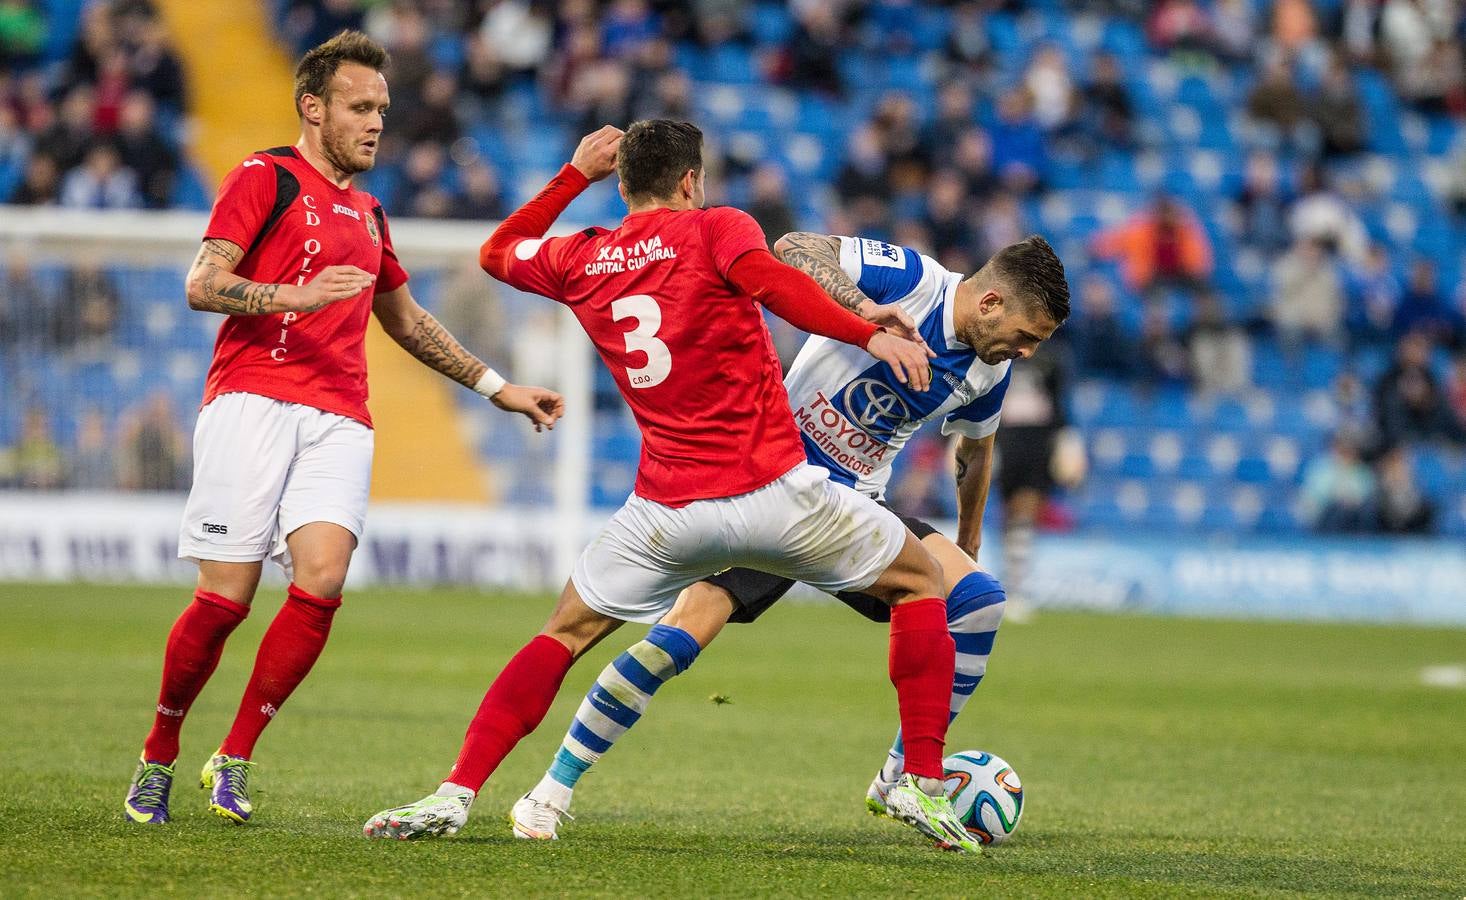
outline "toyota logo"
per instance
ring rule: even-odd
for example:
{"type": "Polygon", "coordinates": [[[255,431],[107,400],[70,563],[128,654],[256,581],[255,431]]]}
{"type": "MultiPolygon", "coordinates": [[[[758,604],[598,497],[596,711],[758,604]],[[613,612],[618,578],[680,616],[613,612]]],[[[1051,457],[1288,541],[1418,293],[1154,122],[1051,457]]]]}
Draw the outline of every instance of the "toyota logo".
{"type": "Polygon", "coordinates": [[[849,418],[872,436],[883,439],[891,437],[898,427],[910,420],[911,414],[906,402],[885,383],[877,379],[863,378],[850,383],[845,392],[844,405],[849,418]]]}

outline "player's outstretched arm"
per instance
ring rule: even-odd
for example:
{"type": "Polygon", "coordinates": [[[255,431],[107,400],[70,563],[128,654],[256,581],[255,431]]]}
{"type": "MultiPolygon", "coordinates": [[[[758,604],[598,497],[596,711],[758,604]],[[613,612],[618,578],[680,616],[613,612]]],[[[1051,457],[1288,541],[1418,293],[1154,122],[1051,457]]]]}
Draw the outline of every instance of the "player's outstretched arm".
{"type": "Polygon", "coordinates": [[[311,312],[332,303],[357,297],[375,281],[375,276],[354,266],[332,266],[324,268],[312,281],[304,285],[277,284],[254,282],[233,273],[244,254],[243,249],[231,241],[212,238],[204,240],[186,278],[186,292],[190,308],[229,315],[261,315],[288,312],[311,312]]]}
{"type": "Polygon", "coordinates": [[[388,335],[420,362],[451,379],[485,396],[501,409],[522,414],[534,422],[536,430],[551,428],[565,410],[562,396],[545,388],[511,384],[506,382],[459,342],[432,314],[418,304],[405,284],[395,290],[376,295],[373,306],[374,312],[388,335]]]}
{"type": "Polygon", "coordinates": [[[591,183],[604,179],[615,169],[616,154],[623,132],[613,126],[607,125],[583,138],[572,158],[538,194],[504,220],[480,249],[480,266],[492,277],[520,288],[542,293],[546,285],[530,283],[516,283],[511,274],[511,251],[521,240],[542,238],[571,201],[591,183]]]}
{"type": "Polygon", "coordinates": [[[904,309],[894,304],[879,304],[866,295],[842,268],[839,262],[840,245],[838,237],[808,232],[791,232],[780,238],[774,245],[774,253],[781,261],[808,274],[836,302],[866,319],[910,340],[924,342],[915,323],[904,309]]]}
{"type": "Polygon", "coordinates": [[[958,507],[957,546],[976,561],[981,543],[983,518],[990,485],[995,433],[978,439],[963,436],[958,439],[956,450],[956,474],[958,507]]]}

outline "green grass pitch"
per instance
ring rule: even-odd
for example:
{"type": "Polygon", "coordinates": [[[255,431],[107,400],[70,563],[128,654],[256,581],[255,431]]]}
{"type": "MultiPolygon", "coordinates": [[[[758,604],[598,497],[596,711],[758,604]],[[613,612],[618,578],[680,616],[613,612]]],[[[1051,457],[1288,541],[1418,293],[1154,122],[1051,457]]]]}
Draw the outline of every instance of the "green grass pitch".
{"type": "Polygon", "coordinates": [[[1466,895],[1466,692],[1421,685],[1424,666],[1466,663],[1466,632],[1430,629],[1201,621],[1051,612],[1001,631],[989,676],[950,735],[949,749],[990,749],[1013,763],[1027,789],[1023,823],[1011,842],[978,859],[937,853],[906,828],[865,815],[861,797],[895,727],[894,694],[886,679],[885,631],[836,606],[783,604],[756,626],[732,626],[694,668],[660,692],[647,716],[583,783],[563,840],[549,845],[512,840],[505,811],[540,775],[587,686],[607,660],[645,630],[628,626],[575,668],[543,727],[513,754],[481,795],[467,830],[451,839],[413,844],[364,841],[359,827],[373,811],[417,798],[439,783],[489,679],[548,614],[549,599],[455,591],[365,591],[349,595],[323,659],[260,742],[256,824],[234,829],[211,817],[191,777],[224,734],[280,590],[265,590],[186,724],[170,826],[133,827],[122,820],[121,799],[151,713],[165,634],[188,593],[175,588],[0,585],[0,894],[7,896],[809,896],[1095,896],[1466,895]]]}

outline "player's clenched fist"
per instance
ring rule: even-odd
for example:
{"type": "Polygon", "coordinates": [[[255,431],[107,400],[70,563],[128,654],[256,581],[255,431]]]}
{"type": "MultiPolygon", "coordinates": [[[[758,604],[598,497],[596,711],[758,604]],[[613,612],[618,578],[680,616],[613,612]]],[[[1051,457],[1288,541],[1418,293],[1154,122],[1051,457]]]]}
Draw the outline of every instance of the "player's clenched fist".
{"type": "Polygon", "coordinates": [[[570,163],[591,182],[602,180],[615,170],[617,151],[624,132],[614,126],[607,125],[581,139],[570,163]]]}
{"type": "Polygon", "coordinates": [[[370,273],[352,265],[337,265],[324,268],[314,279],[302,286],[293,286],[289,292],[282,292],[286,311],[305,312],[313,311],[335,302],[354,298],[373,284],[377,278],[370,273]]]}
{"type": "Polygon", "coordinates": [[[877,332],[870,339],[865,348],[870,355],[888,364],[899,381],[918,392],[925,392],[930,385],[931,377],[928,348],[924,345],[901,338],[886,332],[877,332]]]}

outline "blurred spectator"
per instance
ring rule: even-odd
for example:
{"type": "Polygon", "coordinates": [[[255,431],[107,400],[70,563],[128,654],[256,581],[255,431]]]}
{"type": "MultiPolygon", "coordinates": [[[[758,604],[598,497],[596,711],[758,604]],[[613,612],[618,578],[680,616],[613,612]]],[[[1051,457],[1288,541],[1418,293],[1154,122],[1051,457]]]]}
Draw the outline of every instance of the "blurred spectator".
{"type": "Polygon", "coordinates": [[[87,3],[83,9],[78,38],[66,63],[65,83],[70,85],[94,83],[97,79],[103,58],[118,45],[118,39],[113,23],[113,5],[108,2],[87,3]]]}
{"type": "Polygon", "coordinates": [[[1445,389],[1447,400],[1451,410],[1456,430],[1461,433],[1466,434],[1466,354],[1456,356],[1452,364],[1445,389]]]}
{"type": "Polygon", "coordinates": [[[0,347],[10,347],[16,345],[39,345],[49,336],[50,312],[48,300],[31,268],[30,248],[15,243],[7,249],[4,277],[0,279],[0,347]]]}
{"type": "Polygon", "coordinates": [[[171,400],[166,392],[160,391],[150,396],[141,409],[130,411],[124,418],[119,443],[120,484],[125,490],[169,491],[187,487],[187,442],[173,412],[171,400]]]}
{"type": "Polygon", "coordinates": [[[948,61],[969,71],[974,72],[988,67],[991,49],[987,29],[987,11],[982,3],[975,0],[965,0],[957,4],[952,12],[952,18],[943,50],[948,61]]]}
{"type": "Polygon", "coordinates": [[[1309,238],[1322,242],[1325,247],[1340,254],[1348,261],[1355,262],[1366,259],[1369,244],[1368,236],[1363,224],[1348,202],[1325,183],[1322,167],[1308,164],[1301,170],[1299,188],[1300,197],[1289,214],[1289,226],[1294,238],[1309,238]]]}
{"type": "Polygon", "coordinates": [[[67,271],[52,317],[52,339],[58,348],[75,348],[94,353],[104,348],[112,337],[120,301],[118,290],[111,278],[95,260],[85,260],[77,263],[67,271]]]}
{"type": "Polygon", "coordinates": [[[512,72],[522,76],[531,76],[548,60],[552,45],[553,23],[545,4],[528,2],[524,0],[493,0],[481,23],[478,33],[484,51],[512,72]]]}
{"type": "Polygon", "coordinates": [[[362,5],[355,0],[296,0],[290,4],[282,29],[290,39],[293,47],[300,53],[325,41],[344,29],[360,30],[364,24],[362,5]]]}
{"type": "Polygon", "coordinates": [[[507,214],[497,172],[481,159],[476,159],[460,170],[460,187],[453,199],[451,215],[455,218],[483,221],[500,220],[507,214]]]}
{"type": "Polygon", "coordinates": [[[1241,326],[1229,320],[1220,299],[1214,291],[1206,290],[1199,295],[1192,323],[1185,334],[1194,386],[1203,393],[1239,394],[1249,387],[1252,367],[1252,349],[1245,332],[1241,326]]]}
{"type": "Polygon", "coordinates": [[[1363,108],[1348,64],[1337,55],[1330,64],[1318,94],[1312,104],[1312,116],[1322,134],[1322,149],[1326,156],[1348,155],[1361,151],[1365,146],[1367,131],[1363,108]]]}
{"type": "Polygon", "coordinates": [[[10,197],[8,202],[19,205],[49,206],[58,204],[60,200],[60,169],[55,159],[45,153],[35,153],[30,158],[26,166],[21,182],[10,197]]]}
{"type": "Polygon", "coordinates": [[[1080,366],[1089,374],[1124,379],[1137,374],[1141,363],[1139,349],[1120,318],[1114,291],[1109,281],[1101,275],[1091,274],[1082,282],[1076,320],[1066,326],[1080,366]]]}
{"type": "Polygon", "coordinates": [[[1422,0],[1386,0],[1381,18],[1380,29],[1397,88],[1404,99],[1432,110],[1443,110],[1448,97],[1461,91],[1463,82],[1463,63],[1459,40],[1453,39],[1451,31],[1456,24],[1454,4],[1427,3],[1422,0]]]}
{"type": "Polygon", "coordinates": [[[956,173],[949,171],[939,172],[930,179],[926,202],[926,214],[923,223],[930,236],[931,247],[940,255],[952,250],[958,250],[970,254],[975,243],[976,236],[971,219],[972,210],[968,202],[964,181],[956,173]]]}
{"type": "Polygon", "coordinates": [[[1032,115],[1039,127],[1048,132],[1062,131],[1071,121],[1075,112],[1075,87],[1069,73],[1069,67],[1061,49],[1053,45],[1043,45],[1034,53],[1023,76],[1023,83],[1032,101],[1032,115]]]}
{"type": "Polygon", "coordinates": [[[1330,390],[1331,420],[1336,430],[1346,432],[1353,436],[1357,447],[1363,450],[1379,447],[1377,424],[1372,397],[1356,373],[1345,370],[1335,378],[1330,390]]]}
{"type": "MultiPolygon", "coordinates": [[[[5,179],[8,172],[18,175],[23,171],[32,151],[33,139],[23,126],[16,109],[3,101],[3,94],[0,94],[0,180],[5,179]]],[[[11,182],[6,181],[0,192],[9,193],[8,188],[11,182]]]]}
{"type": "Polygon", "coordinates": [[[787,199],[788,188],[786,176],[782,168],[775,163],[765,162],[756,169],[751,179],[751,198],[745,209],[760,226],[770,245],[785,234],[797,230],[797,221],[787,199]]]}
{"type": "Polygon", "coordinates": [[[455,105],[458,87],[454,74],[443,70],[434,70],[424,82],[419,101],[404,111],[401,137],[411,145],[423,142],[432,142],[445,146],[450,145],[461,136],[462,131],[455,105]]]}
{"type": "MultiPolygon", "coordinates": [[[[432,35],[430,24],[421,10],[411,3],[394,2],[377,6],[364,22],[364,30],[388,49],[391,59],[391,96],[393,106],[399,110],[411,109],[417,105],[422,95],[424,85],[434,69],[429,52],[432,35]]],[[[398,140],[393,128],[389,127],[384,131],[384,140],[398,140]]]]}
{"type": "Polygon", "coordinates": [[[1444,197],[1458,217],[1466,217],[1466,128],[1458,132],[1447,166],[1448,173],[1444,193],[1444,197]]]}
{"type": "Polygon", "coordinates": [[[1279,252],[1289,244],[1289,232],[1287,222],[1287,210],[1292,198],[1281,181],[1276,154],[1264,151],[1254,151],[1248,155],[1244,169],[1242,187],[1237,198],[1242,219],[1242,228],[1238,239],[1243,244],[1271,254],[1279,252]]]}
{"type": "Polygon", "coordinates": [[[1186,385],[1191,379],[1190,359],[1187,348],[1173,330],[1164,309],[1158,305],[1148,305],[1144,311],[1141,329],[1140,350],[1142,365],[1141,371],[1146,380],[1155,384],[1186,385]]]}
{"type": "Polygon", "coordinates": [[[1028,599],[1028,573],[1034,534],[1044,503],[1055,486],[1052,473],[1054,452],[1068,423],[1066,411],[1071,364],[1060,342],[1048,341],[1040,344],[1030,359],[1015,361],[1010,370],[1010,382],[1003,404],[1003,427],[999,428],[995,440],[998,488],[1003,504],[1004,581],[1010,602],[1022,608],[1028,599]]]}
{"type": "Polygon", "coordinates": [[[445,148],[440,144],[432,142],[422,142],[411,146],[404,162],[399,183],[390,208],[412,208],[417,201],[418,196],[433,190],[440,190],[447,162],[445,148]]]}
{"type": "Polygon", "coordinates": [[[1195,59],[1202,63],[1211,59],[1215,46],[1213,41],[1212,24],[1205,8],[1196,0],[1161,0],[1153,5],[1153,11],[1146,27],[1151,44],[1162,50],[1172,51],[1183,59],[1195,59]]]}
{"type": "Polygon", "coordinates": [[[899,195],[925,191],[926,162],[920,139],[919,114],[914,100],[905,92],[893,91],[882,95],[872,119],[872,125],[878,138],[887,166],[887,175],[893,191],[899,195]]]}
{"type": "Polygon", "coordinates": [[[655,37],[659,31],[658,19],[647,0],[611,0],[608,7],[603,13],[603,46],[606,53],[613,56],[622,54],[655,37]]]}
{"type": "Polygon", "coordinates": [[[1313,458],[1304,469],[1301,493],[1305,517],[1317,531],[1339,533],[1362,532],[1372,529],[1374,517],[1372,506],[1375,484],[1373,473],[1362,460],[1355,437],[1343,430],[1335,435],[1327,455],[1313,458]]]}
{"type": "Polygon", "coordinates": [[[65,471],[64,456],[53,435],[51,422],[47,412],[39,407],[33,406],[26,410],[18,443],[6,453],[0,453],[0,457],[8,456],[8,460],[0,459],[0,480],[22,488],[48,490],[60,488],[64,484],[65,471]]]}
{"type": "Polygon", "coordinates": [[[1273,300],[1269,313],[1272,324],[1286,344],[1294,346],[1306,341],[1330,344],[1340,343],[1344,318],[1344,298],[1342,284],[1337,265],[1321,242],[1300,238],[1273,266],[1273,300]]]}
{"type": "Polygon", "coordinates": [[[1317,130],[1309,116],[1309,103],[1297,86],[1292,66],[1286,59],[1278,58],[1270,63],[1248,97],[1247,112],[1255,122],[1267,126],[1276,132],[1277,138],[1285,147],[1309,155],[1318,147],[1317,130]]]}
{"type": "Polygon", "coordinates": [[[464,47],[464,59],[458,76],[462,90],[478,107],[479,117],[488,118],[493,114],[493,104],[502,97],[508,78],[508,68],[492,44],[479,32],[467,36],[464,47]]]}
{"type": "Polygon", "coordinates": [[[110,490],[116,488],[116,451],[107,432],[106,422],[101,412],[94,408],[83,413],[78,421],[75,448],[69,459],[68,487],[84,490],[110,490]]]}
{"type": "Polygon", "coordinates": [[[166,26],[152,9],[129,14],[124,39],[131,47],[130,60],[132,86],[145,91],[161,106],[180,113],[188,109],[186,80],[181,62],[169,43],[166,26]]]}
{"type": "Polygon", "coordinates": [[[672,69],[658,76],[649,95],[636,98],[639,104],[636,118],[664,118],[689,121],[697,117],[692,103],[693,87],[689,76],[679,69],[672,69]]]}
{"type": "Polygon", "coordinates": [[[36,151],[53,159],[64,172],[80,164],[94,141],[95,100],[93,91],[89,86],[81,85],[71,89],[60,105],[58,118],[37,137],[36,151]]]}
{"type": "Polygon", "coordinates": [[[1376,41],[1380,14],[1379,0],[1345,0],[1340,15],[1340,28],[1343,46],[1347,51],[1351,61],[1357,64],[1372,65],[1376,62],[1378,50],[1376,41]]]}
{"type": "Polygon", "coordinates": [[[1102,232],[1093,241],[1093,252],[1101,258],[1119,260],[1126,287],[1140,294],[1172,286],[1192,290],[1202,287],[1211,276],[1213,264],[1210,242],[1194,215],[1173,198],[1161,196],[1150,206],[1120,225],[1102,232]]]}
{"type": "Polygon", "coordinates": [[[1256,27],[1253,7],[1250,0],[1217,0],[1212,7],[1213,26],[1212,31],[1215,50],[1228,61],[1239,62],[1252,58],[1256,44],[1256,27]]]}
{"type": "Polygon", "coordinates": [[[1095,55],[1091,79],[1084,89],[1083,117],[1087,137],[1096,148],[1129,149],[1133,144],[1133,105],[1128,89],[1125,85],[1118,57],[1111,53],[1102,52],[1095,55]]]}
{"type": "Polygon", "coordinates": [[[890,199],[891,191],[888,178],[888,164],[877,133],[873,125],[867,124],[856,128],[850,133],[845,160],[836,177],[836,191],[846,204],[863,197],[873,197],[882,200],[890,199]]]}
{"type": "Polygon", "coordinates": [[[1397,336],[1413,332],[1423,333],[1438,343],[1455,346],[1460,344],[1466,331],[1466,323],[1462,322],[1460,313],[1451,307],[1439,287],[1436,267],[1429,259],[1420,258],[1412,263],[1408,282],[1394,317],[1393,330],[1397,336]]]}
{"type": "Polygon", "coordinates": [[[938,94],[936,112],[932,119],[922,131],[920,139],[921,152],[928,164],[938,168],[952,164],[961,136],[974,127],[975,118],[972,91],[964,81],[954,81],[943,85],[938,94]]]}
{"type": "Polygon", "coordinates": [[[975,201],[989,197],[998,187],[992,159],[992,143],[986,132],[974,125],[958,137],[951,165],[963,178],[968,192],[975,201]]]}
{"type": "Polygon", "coordinates": [[[1426,334],[1406,334],[1398,344],[1395,362],[1376,385],[1375,402],[1379,439],[1383,446],[1393,446],[1405,442],[1443,439],[1461,442],[1464,434],[1453,419],[1430,365],[1432,345],[1426,334]]]}
{"type": "Polygon", "coordinates": [[[1000,191],[993,195],[985,207],[979,220],[979,255],[985,261],[1003,248],[1020,241],[1031,232],[1018,199],[1015,195],[1006,191],[1000,191]]]}
{"type": "Polygon", "coordinates": [[[990,128],[992,144],[993,166],[1003,186],[1020,193],[1027,193],[1037,187],[1047,163],[1047,155],[1042,132],[1032,114],[1028,94],[1022,89],[1013,89],[1003,94],[998,102],[997,119],[990,128]]]}
{"type": "Polygon", "coordinates": [[[73,208],[108,209],[141,207],[142,203],[137,173],[123,165],[120,154],[115,146],[106,142],[96,144],[88,152],[82,164],[68,172],[62,182],[60,199],[61,205],[73,208]]]}
{"type": "Polygon", "coordinates": [[[838,98],[844,96],[844,86],[838,62],[849,49],[835,4],[826,3],[805,3],[796,9],[797,22],[795,32],[786,52],[787,60],[784,64],[786,75],[785,80],[792,87],[814,91],[838,98]]]}
{"type": "Polygon", "coordinates": [[[1393,327],[1402,294],[1401,286],[1394,274],[1388,250],[1383,244],[1372,243],[1363,263],[1350,265],[1346,274],[1348,301],[1346,324],[1355,345],[1375,345],[1391,340],[1393,327]]]}
{"type": "Polygon", "coordinates": [[[1286,58],[1295,60],[1317,46],[1318,24],[1311,0],[1275,0],[1272,9],[1272,42],[1275,49],[1286,58]]]}
{"type": "Polygon", "coordinates": [[[127,96],[121,108],[120,127],[114,141],[119,151],[123,164],[136,172],[145,204],[151,208],[164,208],[170,205],[181,162],[179,154],[156,126],[154,101],[144,91],[134,91],[127,96]]]}
{"type": "Polygon", "coordinates": [[[900,457],[902,465],[900,472],[894,477],[890,492],[892,505],[903,510],[919,510],[910,515],[923,515],[933,518],[951,515],[944,502],[951,494],[951,481],[946,442],[930,432],[922,432],[913,436],[900,457]]]}
{"type": "Polygon", "coordinates": [[[17,70],[34,65],[39,59],[47,34],[47,23],[35,0],[0,0],[0,69],[17,70]]]}
{"type": "Polygon", "coordinates": [[[1403,447],[1393,447],[1377,463],[1378,485],[1376,507],[1378,528],[1387,534],[1426,534],[1433,531],[1436,517],[1435,505],[1422,491],[1416,480],[1408,451],[1403,447]]]}

